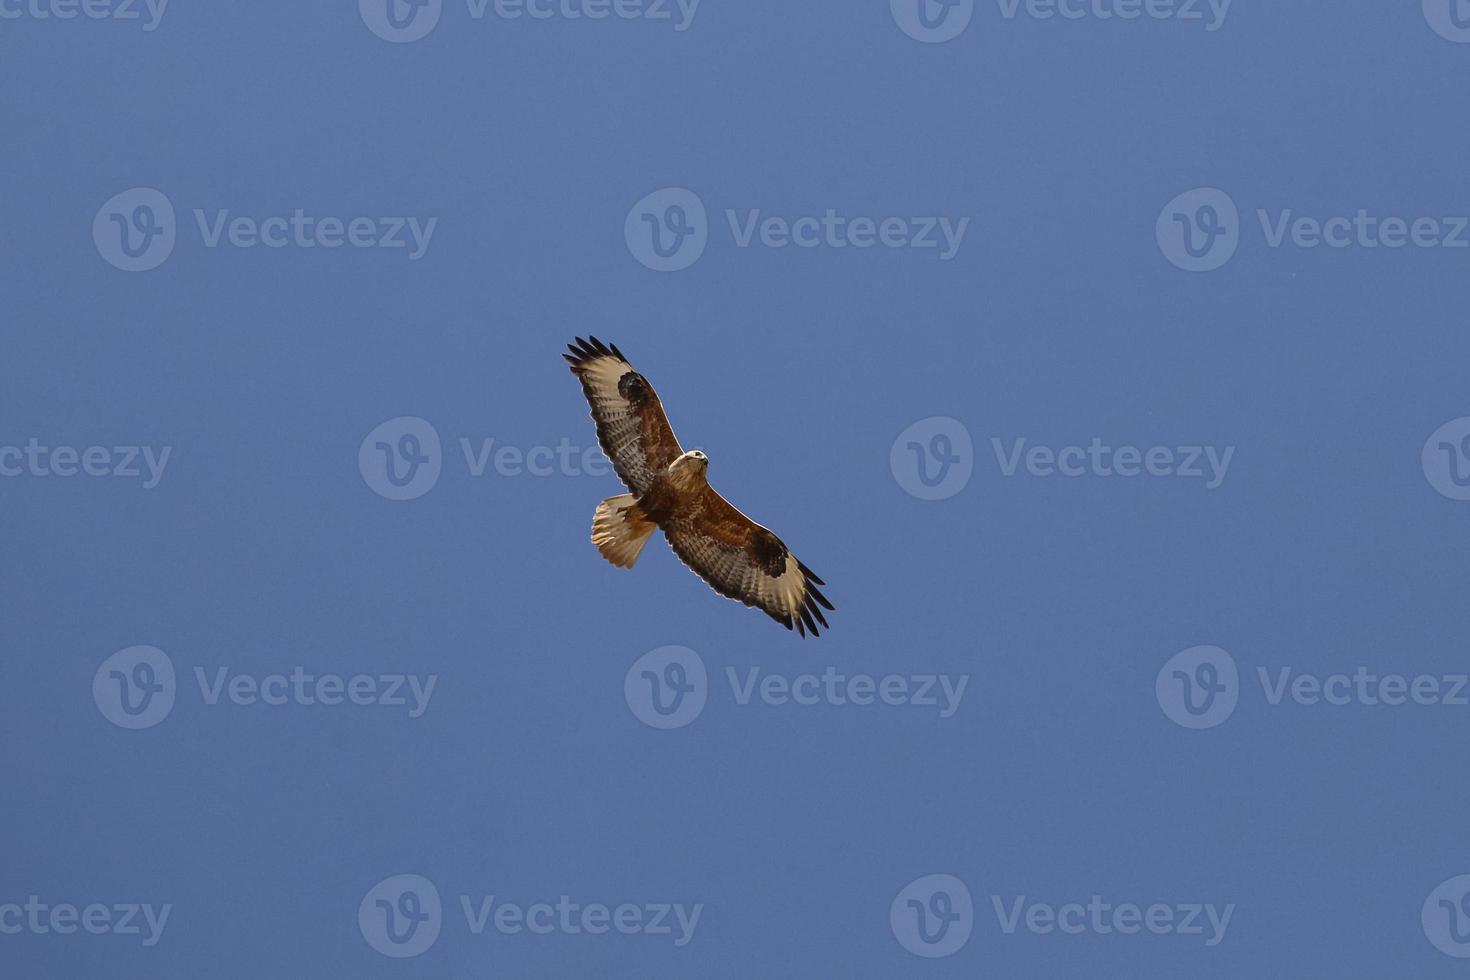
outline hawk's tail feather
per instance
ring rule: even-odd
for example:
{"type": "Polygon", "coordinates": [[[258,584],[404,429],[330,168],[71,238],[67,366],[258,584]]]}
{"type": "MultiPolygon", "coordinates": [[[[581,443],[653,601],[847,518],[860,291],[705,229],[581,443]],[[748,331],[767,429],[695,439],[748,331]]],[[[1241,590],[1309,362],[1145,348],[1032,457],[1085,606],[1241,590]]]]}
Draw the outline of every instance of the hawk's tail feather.
{"type": "Polygon", "coordinates": [[[638,504],[635,496],[629,493],[610,497],[602,501],[595,511],[591,539],[604,558],[618,567],[632,568],[645,545],[657,528],[657,524],[650,520],[638,504]]]}

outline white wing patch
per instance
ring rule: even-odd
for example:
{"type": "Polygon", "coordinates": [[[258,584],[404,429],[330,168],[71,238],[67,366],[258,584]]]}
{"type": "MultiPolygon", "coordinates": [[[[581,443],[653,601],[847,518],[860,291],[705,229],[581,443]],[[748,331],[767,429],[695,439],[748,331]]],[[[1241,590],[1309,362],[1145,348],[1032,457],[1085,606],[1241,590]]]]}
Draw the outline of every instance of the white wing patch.
{"type": "Polygon", "coordinates": [[[701,530],[697,521],[692,524],[675,524],[664,528],[667,539],[678,557],[718,593],[764,611],[778,622],[805,635],[809,631],[816,636],[828,624],[821,610],[833,608],[818,587],[822,582],[788,551],[784,555],[781,575],[772,576],[747,548],[724,542],[701,530]]]}
{"type": "Polygon", "coordinates": [[[573,355],[564,355],[581,381],[594,418],[601,447],[620,478],[637,496],[646,493],[658,475],[657,471],[670,462],[661,458],[671,452],[676,457],[681,451],[652,389],[617,350],[592,338],[569,347],[573,355]],[[643,403],[634,403],[620,388],[620,383],[630,374],[635,376],[636,390],[643,393],[643,403]]]}
{"type": "Polygon", "coordinates": [[[751,569],[757,579],[755,591],[763,606],[774,609],[787,616],[797,613],[804,603],[805,589],[805,576],[802,572],[798,561],[788,553],[785,559],[785,570],[781,576],[773,578],[760,569],[751,569]]]}

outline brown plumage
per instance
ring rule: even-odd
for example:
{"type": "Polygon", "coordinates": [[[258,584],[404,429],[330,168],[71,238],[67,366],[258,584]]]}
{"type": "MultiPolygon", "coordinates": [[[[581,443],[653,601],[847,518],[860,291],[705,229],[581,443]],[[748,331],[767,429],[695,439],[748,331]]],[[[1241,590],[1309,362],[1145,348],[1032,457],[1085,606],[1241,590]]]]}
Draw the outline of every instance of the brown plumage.
{"type": "Polygon", "coordinates": [[[790,630],[817,635],[828,625],[821,609],[835,609],[818,587],[826,584],[793,556],[777,535],[746,517],[712,488],[706,478],[708,459],[702,452],[684,452],[650,383],[634,370],[618,348],[591,337],[568,346],[571,354],[565,354],[587,397],[601,447],[630,493],[608,498],[600,504],[594,516],[592,540],[606,559],[619,567],[631,568],[654,530],[661,529],[678,557],[720,594],[762,610],[790,630]]]}

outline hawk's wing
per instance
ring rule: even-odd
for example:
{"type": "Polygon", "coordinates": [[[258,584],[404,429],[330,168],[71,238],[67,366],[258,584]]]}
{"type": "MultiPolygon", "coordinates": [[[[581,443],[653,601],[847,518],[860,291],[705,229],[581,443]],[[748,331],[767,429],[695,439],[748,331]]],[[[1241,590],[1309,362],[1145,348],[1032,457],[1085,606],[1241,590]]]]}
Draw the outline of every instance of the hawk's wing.
{"type": "Polygon", "coordinates": [[[619,477],[635,495],[642,496],[657,477],[683,452],[665,415],[659,399],[650,384],[632,368],[615,345],[610,347],[591,337],[567,348],[573,353],[562,355],[570,362],[572,372],[578,376],[590,406],[600,444],[619,477]]]}
{"type": "Polygon", "coordinates": [[[818,625],[828,626],[821,609],[835,609],[817,587],[825,583],[794,557],[775,534],[746,517],[707,484],[698,491],[698,498],[680,502],[663,530],[677,556],[720,594],[760,609],[787,628],[819,635],[818,625]]]}

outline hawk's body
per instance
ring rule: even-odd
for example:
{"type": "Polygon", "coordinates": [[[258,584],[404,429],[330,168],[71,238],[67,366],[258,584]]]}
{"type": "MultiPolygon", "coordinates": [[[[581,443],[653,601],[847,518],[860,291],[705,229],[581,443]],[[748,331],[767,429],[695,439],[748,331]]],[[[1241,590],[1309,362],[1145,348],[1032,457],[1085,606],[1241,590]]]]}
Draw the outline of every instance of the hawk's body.
{"type": "Polygon", "coordinates": [[[708,460],[702,452],[683,452],[652,387],[631,366],[616,347],[581,338],[566,357],[581,382],[591,408],[601,446],[630,493],[604,499],[595,513],[592,540],[606,559],[620,567],[631,568],[654,530],[662,529],[676,555],[720,594],[761,609],[788,629],[819,634],[818,624],[828,626],[821,610],[834,608],[817,587],[825,583],[792,555],[777,535],[746,517],[709,486],[706,477],[708,460]]]}

